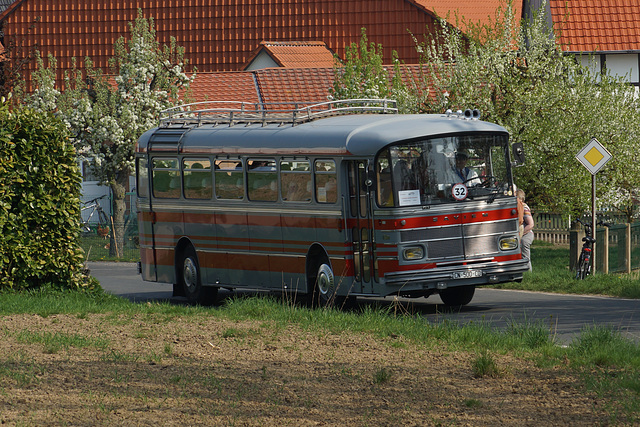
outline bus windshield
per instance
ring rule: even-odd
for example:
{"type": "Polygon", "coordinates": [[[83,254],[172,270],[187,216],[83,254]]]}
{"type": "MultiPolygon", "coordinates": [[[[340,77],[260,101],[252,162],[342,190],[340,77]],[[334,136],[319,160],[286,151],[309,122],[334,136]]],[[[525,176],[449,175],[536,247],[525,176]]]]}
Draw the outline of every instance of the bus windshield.
{"type": "Polygon", "coordinates": [[[501,134],[476,134],[470,135],[462,135],[439,137],[416,141],[399,143],[388,146],[379,152],[376,162],[377,182],[377,201],[379,206],[386,207],[456,203],[462,200],[476,200],[481,199],[492,202],[497,198],[513,194],[512,190],[507,137],[501,134]]]}

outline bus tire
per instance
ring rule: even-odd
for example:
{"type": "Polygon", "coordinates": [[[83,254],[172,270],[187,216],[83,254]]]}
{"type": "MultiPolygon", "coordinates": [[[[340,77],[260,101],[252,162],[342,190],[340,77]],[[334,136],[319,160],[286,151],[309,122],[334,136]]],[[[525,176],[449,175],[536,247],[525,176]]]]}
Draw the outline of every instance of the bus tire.
{"type": "Polygon", "coordinates": [[[217,295],[217,287],[205,287],[202,285],[199,264],[196,252],[192,245],[188,245],[182,252],[179,264],[180,280],[185,296],[190,304],[210,305],[215,302],[217,295]]]}
{"type": "Polygon", "coordinates": [[[320,262],[318,265],[315,276],[309,278],[309,282],[312,283],[311,290],[308,295],[310,305],[313,307],[327,307],[335,300],[335,277],[331,268],[328,262],[320,262]]]}
{"type": "Polygon", "coordinates": [[[439,291],[440,297],[445,305],[452,307],[458,307],[466,305],[471,302],[475,292],[475,285],[471,285],[467,286],[462,286],[444,289],[439,291]]]}

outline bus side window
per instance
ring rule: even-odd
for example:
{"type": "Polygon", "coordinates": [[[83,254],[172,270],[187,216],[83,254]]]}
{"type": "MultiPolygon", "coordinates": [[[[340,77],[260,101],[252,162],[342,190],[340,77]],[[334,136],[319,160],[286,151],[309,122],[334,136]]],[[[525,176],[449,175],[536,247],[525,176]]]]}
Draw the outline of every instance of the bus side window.
{"type": "Polygon", "coordinates": [[[247,162],[248,172],[247,176],[248,182],[248,194],[249,200],[260,201],[277,201],[278,197],[277,188],[277,173],[275,160],[269,159],[249,159],[247,162]]]}
{"type": "Polygon", "coordinates": [[[221,199],[227,199],[236,200],[243,199],[244,195],[243,174],[242,162],[239,160],[233,160],[225,159],[223,160],[216,160],[214,165],[215,173],[215,190],[216,198],[221,199]]]}
{"type": "Polygon", "coordinates": [[[281,196],[283,201],[310,201],[312,192],[311,183],[311,173],[309,161],[290,160],[292,161],[281,161],[280,165],[281,175],[281,196]]]}
{"type": "Polygon", "coordinates": [[[205,158],[191,159],[184,158],[183,161],[183,176],[184,194],[185,198],[194,199],[210,199],[212,195],[212,186],[211,161],[205,158]]]}
{"type": "Polygon", "coordinates": [[[137,173],[137,180],[136,184],[137,192],[139,198],[148,198],[149,196],[148,163],[146,158],[138,158],[136,163],[137,173]]]}
{"type": "Polygon", "coordinates": [[[315,183],[316,185],[315,190],[316,198],[319,203],[336,203],[338,197],[337,184],[337,177],[335,161],[331,160],[316,160],[315,165],[315,183]]]}
{"type": "Polygon", "coordinates": [[[159,198],[179,198],[181,191],[179,166],[178,159],[174,158],[161,158],[157,157],[152,159],[153,170],[152,174],[153,196],[159,198]]]}

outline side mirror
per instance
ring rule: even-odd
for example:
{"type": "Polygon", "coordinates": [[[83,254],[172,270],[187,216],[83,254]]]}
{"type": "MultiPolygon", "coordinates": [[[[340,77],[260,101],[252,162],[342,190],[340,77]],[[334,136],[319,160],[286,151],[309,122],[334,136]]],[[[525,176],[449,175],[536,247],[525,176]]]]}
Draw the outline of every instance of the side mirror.
{"type": "Polygon", "coordinates": [[[516,166],[520,166],[524,164],[525,162],[525,156],[523,143],[518,142],[520,143],[516,143],[512,144],[512,148],[513,164],[516,166]]]}

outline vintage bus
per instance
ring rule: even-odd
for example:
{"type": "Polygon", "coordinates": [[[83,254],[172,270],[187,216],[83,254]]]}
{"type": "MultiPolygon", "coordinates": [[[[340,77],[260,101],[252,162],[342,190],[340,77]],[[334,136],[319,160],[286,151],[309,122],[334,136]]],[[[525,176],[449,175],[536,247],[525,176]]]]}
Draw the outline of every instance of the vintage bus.
{"type": "Polygon", "coordinates": [[[524,160],[521,145],[510,147],[506,129],[478,119],[477,110],[436,115],[399,115],[392,100],[350,100],[311,105],[223,104],[192,104],[165,111],[158,127],[143,133],[136,147],[136,170],[141,261],[139,267],[144,280],[174,284],[174,292],[193,303],[208,304],[215,299],[218,288],[246,288],[291,292],[317,305],[328,305],[336,298],[401,296],[422,298],[438,292],[444,304],[459,306],[471,302],[476,286],[521,280],[528,263],[521,256],[512,166],[524,160]],[[455,168],[467,160],[462,170],[455,168]]]}

